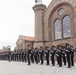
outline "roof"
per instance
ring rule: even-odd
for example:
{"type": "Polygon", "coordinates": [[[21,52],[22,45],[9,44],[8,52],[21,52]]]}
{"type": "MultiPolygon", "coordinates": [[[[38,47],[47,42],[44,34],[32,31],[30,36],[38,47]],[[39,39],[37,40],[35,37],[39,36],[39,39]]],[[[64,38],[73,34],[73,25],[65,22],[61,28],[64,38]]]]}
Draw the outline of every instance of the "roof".
{"type": "Polygon", "coordinates": [[[0,53],[5,53],[9,52],[9,50],[0,49],[0,53]]]}
{"type": "Polygon", "coordinates": [[[28,41],[34,41],[34,37],[27,36],[23,36],[22,34],[22,38],[28,41]]]}

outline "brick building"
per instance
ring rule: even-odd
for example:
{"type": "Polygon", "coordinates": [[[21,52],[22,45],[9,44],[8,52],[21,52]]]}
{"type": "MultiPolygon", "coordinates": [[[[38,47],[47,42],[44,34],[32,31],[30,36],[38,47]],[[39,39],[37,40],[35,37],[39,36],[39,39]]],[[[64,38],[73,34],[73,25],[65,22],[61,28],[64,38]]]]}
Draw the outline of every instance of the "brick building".
{"type": "Polygon", "coordinates": [[[33,8],[35,15],[35,40],[34,47],[37,47],[44,46],[42,47],[47,46],[56,45],[68,43],[74,46],[76,46],[76,0],[52,0],[50,4],[49,4],[47,8],[42,2],[42,0],[36,0],[36,3],[34,7],[33,8]]]}
{"type": "Polygon", "coordinates": [[[27,47],[28,43],[31,47],[33,47],[34,37],[32,37],[20,35],[16,43],[16,48],[17,50],[22,49],[27,49],[27,47]]]}

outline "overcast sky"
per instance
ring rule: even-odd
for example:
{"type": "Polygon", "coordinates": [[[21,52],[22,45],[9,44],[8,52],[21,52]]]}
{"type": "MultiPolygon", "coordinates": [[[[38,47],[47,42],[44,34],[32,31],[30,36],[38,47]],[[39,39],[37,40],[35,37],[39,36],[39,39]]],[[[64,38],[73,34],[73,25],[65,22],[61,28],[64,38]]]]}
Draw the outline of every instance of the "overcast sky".
{"type": "MultiPolygon", "coordinates": [[[[2,47],[4,46],[11,45],[13,50],[13,47],[14,49],[17,40],[20,34],[21,35],[30,36],[34,36],[34,13],[32,8],[35,4],[35,0],[0,0],[0,49],[4,48],[2,47]]],[[[51,1],[52,0],[43,0],[43,3],[48,6],[51,1]]]]}

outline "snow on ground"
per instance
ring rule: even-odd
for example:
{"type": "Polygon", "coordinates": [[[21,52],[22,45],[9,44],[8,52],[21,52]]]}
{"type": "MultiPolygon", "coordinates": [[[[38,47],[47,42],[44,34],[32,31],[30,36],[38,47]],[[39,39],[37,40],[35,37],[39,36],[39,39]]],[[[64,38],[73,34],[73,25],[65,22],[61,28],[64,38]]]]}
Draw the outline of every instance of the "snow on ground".
{"type": "Polygon", "coordinates": [[[44,65],[36,64],[35,63],[30,65],[26,65],[28,64],[24,62],[12,62],[4,61],[0,61],[0,75],[76,75],[76,63],[74,67],[68,68],[66,67],[68,66],[58,67],[58,65],[54,66],[51,65],[51,64],[47,66],[45,61],[44,65]]]}

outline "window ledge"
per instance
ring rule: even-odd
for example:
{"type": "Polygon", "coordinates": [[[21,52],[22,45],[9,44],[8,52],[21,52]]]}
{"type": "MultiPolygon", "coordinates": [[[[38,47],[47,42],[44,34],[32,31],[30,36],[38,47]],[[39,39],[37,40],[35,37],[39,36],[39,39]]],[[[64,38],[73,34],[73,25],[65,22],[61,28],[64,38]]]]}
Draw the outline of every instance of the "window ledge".
{"type": "Polygon", "coordinates": [[[68,39],[73,37],[68,37],[60,39],[56,39],[53,41],[56,41],[68,39]]]}

